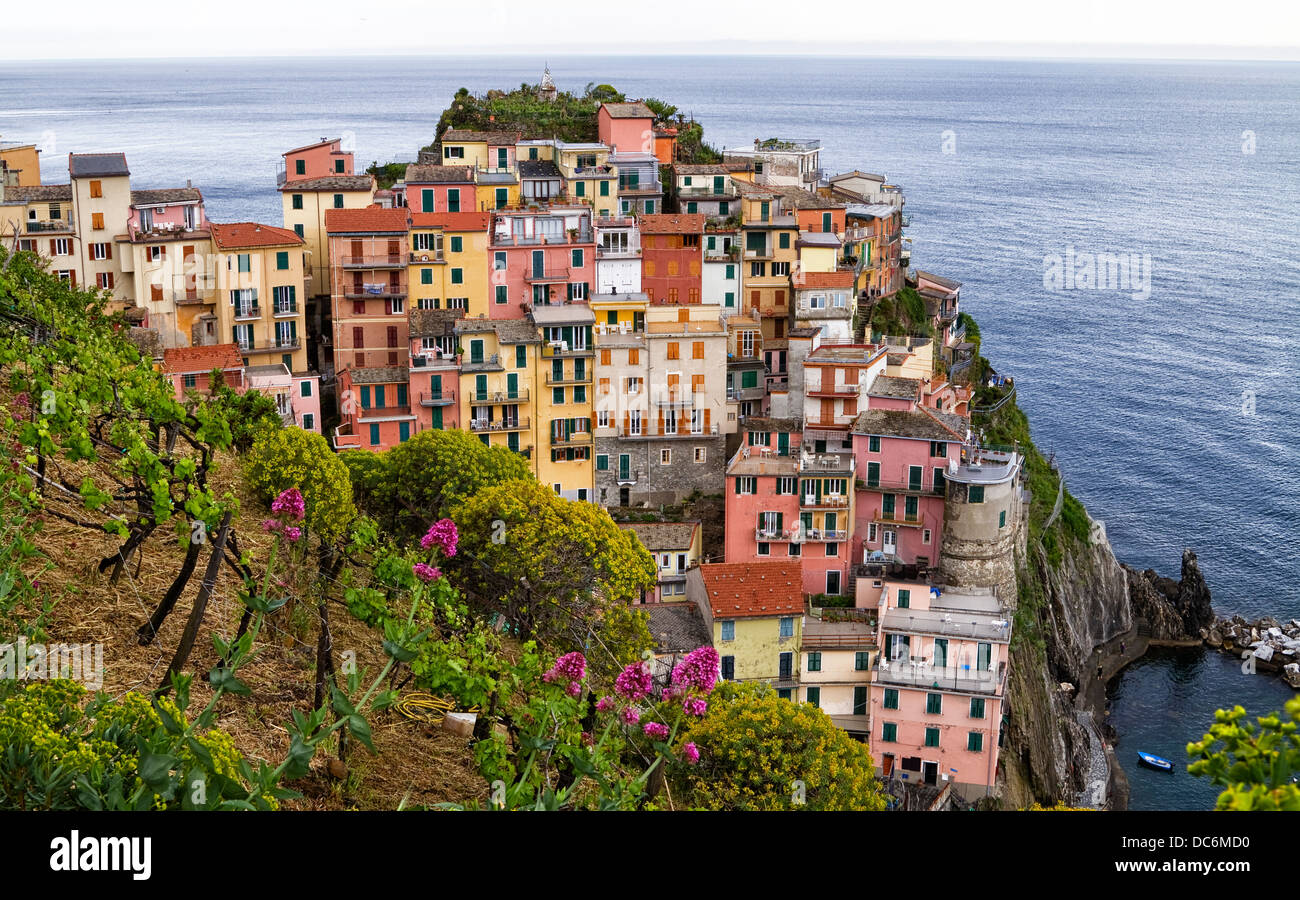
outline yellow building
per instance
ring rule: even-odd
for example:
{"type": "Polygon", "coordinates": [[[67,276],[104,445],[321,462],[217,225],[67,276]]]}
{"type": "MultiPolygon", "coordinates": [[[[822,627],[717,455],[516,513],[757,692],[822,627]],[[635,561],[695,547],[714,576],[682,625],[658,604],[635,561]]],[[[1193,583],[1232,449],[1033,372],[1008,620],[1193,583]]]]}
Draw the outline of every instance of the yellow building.
{"type": "Polygon", "coordinates": [[[215,257],[216,309],[218,334],[224,339],[227,335],[238,345],[247,365],[283,364],[292,372],[307,371],[303,242],[294,232],[268,225],[248,222],[225,224],[210,223],[215,257]]]}
{"type": "Polygon", "coordinates": [[[455,332],[461,355],[459,402],[459,420],[462,428],[478,436],[485,445],[506,447],[529,458],[535,474],[537,470],[537,417],[535,413],[540,339],[534,326],[526,320],[489,320],[484,317],[457,320],[455,332]]]}
{"type": "Polygon", "coordinates": [[[514,171],[516,147],[521,137],[521,132],[495,131],[474,131],[449,128],[440,138],[443,165],[471,165],[482,171],[514,171]]]}
{"type": "Polygon", "coordinates": [[[40,151],[35,144],[0,141],[0,184],[10,187],[28,187],[41,185],[41,176],[39,155],[40,151]]]}
{"type": "Polygon", "coordinates": [[[73,193],[71,184],[5,187],[0,208],[0,233],[4,234],[6,247],[12,246],[10,236],[16,233],[18,237],[17,249],[38,253],[47,260],[52,271],[71,284],[84,286],[85,279],[82,273],[73,205],[73,193]]]}
{"type": "Polygon", "coordinates": [[[284,228],[288,229],[302,239],[310,263],[306,273],[307,281],[305,294],[309,296],[327,296],[331,295],[330,266],[325,220],[325,212],[330,209],[357,209],[369,207],[374,201],[376,185],[373,175],[337,175],[286,182],[279,188],[282,198],[284,228]]]}
{"type": "Polygon", "coordinates": [[[430,213],[412,212],[410,230],[411,250],[408,274],[411,307],[415,309],[460,309],[462,317],[475,318],[488,315],[490,270],[488,252],[488,232],[491,215],[484,212],[430,213]]]}
{"type": "Polygon", "coordinates": [[[741,195],[741,243],[742,311],[760,317],[765,348],[775,351],[788,349],[787,324],[790,312],[791,274],[797,264],[799,227],[795,215],[783,208],[783,198],[779,192],[761,187],[752,187],[742,182],[734,182],[741,195]]]}
{"type": "Polygon", "coordinates": [[[538,423],[537,478],[543,484],[553,487],[558,494],[573,500],[592,501],[594,484],[593,455],[593,390],[595,353],[593,341],[594,314],[584,303],[551,306],[535,306],[530,316],[541,336],[538,394],[536,404],[538,423]]]}
{"type": "Polygon", "coordinates": [[[603,144],[593,142],[569,143],[557,140],[554,147],[555,161],[561,173],[567,198],[571,201],[580,202],[592,207],[594,216],[613,217],[618,215],[618,167],[609,163],[610,148],[603,144]]]}
{"type": "Polygon", "coordinates": [[[594,293],[589,297],[588,304],[595,316],[597,334],[606,334],[640,332],[645,331],[646,312],[649,307],[648,296],[644,293],[594,293]]]}
{"type": "Polygon", "coordinates": [[[791,697],[799,682],[799,655],[804,609],[800,560],[712,564],[702,565],[687,572],[686,596],[698,606],[713,637],[713,644],[721,659],[722,677],[726,680],[770,682],[783,696],[791,697]]]}

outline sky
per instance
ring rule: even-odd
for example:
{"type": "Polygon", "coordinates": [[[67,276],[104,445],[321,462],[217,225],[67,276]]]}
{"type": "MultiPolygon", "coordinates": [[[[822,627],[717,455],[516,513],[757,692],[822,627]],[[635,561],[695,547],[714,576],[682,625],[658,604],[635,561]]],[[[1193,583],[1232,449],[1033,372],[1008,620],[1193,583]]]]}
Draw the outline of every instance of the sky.
{"type": "Polygon", "coordinates": [[[869,56],[1084,57],[1300,60],[1300,4],[1293,0],[1098,0],[1069,4],[1056,0],[926,0],[801,4],[785,0],[747,0],[743,3],[684,0],[629,3],[520,0],[474,0],[450,5],[444,0],[315,0],[307,4],[238,0],[190,5],[93,0],[60,0],[55,16],[43,2],[13,3],[0,16],[3,31],[23,38],[0,40],[0,61],[50,59],[526,53],[559,56],[589,53],[785,53],[869,56]]]}

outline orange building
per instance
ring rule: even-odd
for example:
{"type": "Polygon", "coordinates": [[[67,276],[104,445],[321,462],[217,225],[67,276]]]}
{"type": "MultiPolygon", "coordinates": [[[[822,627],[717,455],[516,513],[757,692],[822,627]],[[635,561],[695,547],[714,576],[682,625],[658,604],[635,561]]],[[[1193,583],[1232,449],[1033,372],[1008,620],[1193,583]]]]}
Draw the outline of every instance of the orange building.
{"type": "Polygon", "coordinates": [[[653,304],[701,304],[702,274],[702,239],[707,217],[702,214],[654,214],[639,217],[642,252],[642,290],[653,304]]]}

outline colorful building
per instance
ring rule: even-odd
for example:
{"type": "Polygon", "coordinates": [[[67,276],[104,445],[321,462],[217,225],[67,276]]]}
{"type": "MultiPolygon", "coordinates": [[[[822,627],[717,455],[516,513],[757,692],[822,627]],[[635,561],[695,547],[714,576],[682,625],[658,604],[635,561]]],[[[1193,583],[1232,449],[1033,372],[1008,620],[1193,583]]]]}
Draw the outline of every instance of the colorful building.
{"type": "Polygon", "coordinates": [[[372,175],[355,173],[353,153],[344,150],[340,139],[327,139],[285,152],[276,183],[281,196],[284,227],[293,231],[304,241],[304,248],[308,258],[306,295],[312,297],[329,297],[332,290],[325,215],[329,209],[358,209],[368,207],[374,202],[377,185],[372,175]]]}
{"type": "Polygon", "coordinates": [[[227,340],[230,335],[218,332],[211,261],[213,248],[201,192],[190,186],[175,189],[130,191],[131,203],[125,233],[117,235],[115,241],[126,281],[122,286],[133,305],[144,311],[143,326],[157,330],[162,348],[215,344],[227,340]]]}
{"type": "Polygon", "coordinates": [[[369,207],[362,209],[331,209],[325,214],[333,291],[331,298],[333,337],[333,370],[338,376],[347,368],[408,368],[409,334],[407,315],[408,271],[413,254],[408,251],[409,212],[404,208],[369,207]]]}
{"type": "Polygon", "coordinates": [[[77,238],[72,249],[85,283],[109,291],[116,308],[124,309],[132,305],[130,290],[123,275],[121,254],[113,254],[114,239],[129,218],[131,202],[130,173],[123,153],[69,153],[68,168],[72,190],[72,213],[77,225],[77,238]]]}
{"type": "Polygon", "coordinates": [[[409,302],[414,309],[455,309],[460,317],[486,316],[489,312],[490,272],[488,249],[490,212],[410,213],[410,260],[407,278],[410,292],[409,302]]]}
{"type": "Polygon", "coordinates": [[[597,125],[598,141],[617,152],[655,154],[654,114],[644,102],[630,102],[602,103],[597,112],[597,125]]]}
{"type": "Polygon", "coordinates": [[[538,469],[536,453],[541,418],[535,413],[539,399],[537,380],[542,339],[531,320],[458,319],[455,326],[457,340],[462,350],[458,402],[460,426],[477,435],[486,446],[502,446],[532,459],[534,474],[538,469]]]}
{"type": "Polygon", "coordinates": [[[706,217],[699,214],[660,214],[641,216],[638,221],[641,238],[642,264],[641,286],[652,304],[698,304],[702,302],[702,241],[706,217]]]}
{"type": "Polygon", "coordinates": [[[416,416],[416,431],[460,427],[459,387],[460,373],[455,326],[461,314],[458,310],[412,308],[408,314],[410,345],[408,380],[413,412],[416,416]]]}
{"type": "Polygon", "coordinates": [[[246,365],[282,363],[292,372],[307,372],[304,313],[300,298],[304,291],[303,239],[288,230],[264,224],[245,222],[227,224],[209,223],[214,252],[216,297],[215,308],[217,334],[223,337],[228,334],[239,347],[246,365]]]}
{"type": "Polygon", "coordinates": [[[698,521],[680,522],[657,522],[621,524],[622,529],[632,531],[654,559],[658,571],[656,588],[642,602],[654,603],[685,600],[687,572],[701,563],[702,541],[702,524],[698,521]]]}
{"type": "Polygon", "coordinates": [[[829,715],[834,723],[859,740],[866,742],[871,734],[869,693],[872,674],[878,655],[876,623],[866,617],[834,620],[810,615],[804,619],[800,648],[802,700],[817,706],[829,715]]]}
{"type": "Polygon", "coordinates": [[[783,697],[792,697],[799,684],[799,650],[803,617],[805,609],[801,587],[800,563],[798,559],[740,564],[705,564],[689,571],[687,579],[687,597],[695,602],[713,636],[713,645],[721,657],[721,676],[724,680],[759,681],[771,684],[783,697]]]}
{"type": "Polygon", "coordinates": [[[540,375],[535,406],[538,419],[537,477],[542,484],[552,486],[557,494],[572,500],[592,501],[594,492],[593,449],[594,404],[593,394],[595,353],[593,338],[594,314],[585,303],[560,304],[533,307],[530,317],[542,337],[539,363],[540,375]]]}
{"type": "Polygon", "coordinates": [[[590,209],[583,205],[555,205],[533,209],[494,211],[488,248],[491,258],[489,317],[495,319],[516,319],[524,317],[531,309],[587,300],[594,287],[597,261],[590,209]]]}

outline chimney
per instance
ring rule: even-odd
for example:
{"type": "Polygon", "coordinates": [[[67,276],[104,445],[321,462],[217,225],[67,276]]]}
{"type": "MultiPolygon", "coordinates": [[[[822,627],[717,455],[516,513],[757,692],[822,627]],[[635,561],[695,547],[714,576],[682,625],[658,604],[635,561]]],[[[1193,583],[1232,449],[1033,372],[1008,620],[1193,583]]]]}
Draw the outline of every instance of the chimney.
{"type": "Polygon", "coordinates": [[[187,178],[186,183],[186,187],[188,188],[192,188],[192,180],[187,178]]]}

